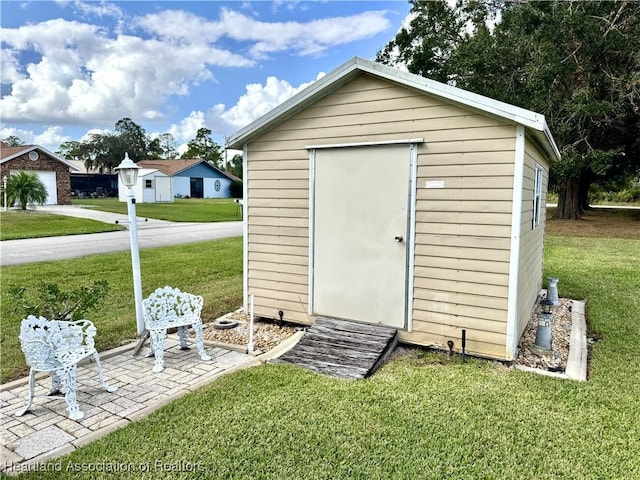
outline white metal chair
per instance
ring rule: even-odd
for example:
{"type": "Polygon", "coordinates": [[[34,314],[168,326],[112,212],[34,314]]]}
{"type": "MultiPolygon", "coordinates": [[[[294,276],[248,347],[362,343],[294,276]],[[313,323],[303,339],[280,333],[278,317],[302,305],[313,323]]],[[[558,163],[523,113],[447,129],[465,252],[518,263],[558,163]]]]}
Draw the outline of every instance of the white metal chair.
{"type": "Polygon", "coordinates": [[[146,329],[150,332],[151,349],[155,358],[153,372],[157,373],[164,370],[164,341],[167,334],[167,329],[177,328],[181,350],[188,349],[187,343],[188,327],[192,326],[195,333],[197,349],[201,359],[205,361],[212,360],[204,348],[201,312],[203,305],[203,297],[184,292],[176,288],[166,286],[157,289],[143,301],[143,314],[146,329]]]}
{"type": "Polygon", "coordinates": [[[103,388],[108,392],[115,392],[117,388],[107,384],[104,379],[99,356],[94,345],[94,337],[97,331],[93,323],[87,320],[71,321],[48,320],[43,317],[36,317],[31,315],[22,321],[19,338],[27,363],[30,367],[27,406],[17,412],[15,416],[22,416],[30,409],[34,397],[35,379],[35,372],[49,372],[52,383],[51,392],[44,397],[51,397],[61,391],[64,395],[70,418],[74,420],[83,419],[84,413],[80,410],[77,400],[77,363],[92,356],[95,361],[99,380],[103,388]]]}

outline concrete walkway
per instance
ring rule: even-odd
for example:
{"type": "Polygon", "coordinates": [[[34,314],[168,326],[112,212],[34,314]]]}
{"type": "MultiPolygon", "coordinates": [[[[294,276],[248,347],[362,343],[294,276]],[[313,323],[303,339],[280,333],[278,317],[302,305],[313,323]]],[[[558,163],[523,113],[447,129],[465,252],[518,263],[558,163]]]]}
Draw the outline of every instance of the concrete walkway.
{"type": "MultiPolygon", "coordinates": [[[[107,384],[119,387],[115,393],[105,392],[97,381],[95,366],[91,361],[81,365],[78,370],[78,402],[86,417],[78,421],[69,419],[64,398],[35,398],[31,410],[21,417],[14,416],[15,412],[25,405],[28,391],[27,377],[0,386],[0,470],[8,474],[15,474],[35,468],[36,464],[59,457],[93,441],[114,430],[125,426],[145,416],[166,404],[213,381],[222,375],[244,368],[259,365],[284,353],[299,339],[301,331],[270,351],[260,355],[254,355],[205,343],[206,350],[214,359],[208,362],[200,360],[195,348],[181,352],[176,335],[167,337],[164,359],[166,369],[160,373],[152,373],[154,358],[144,356],[150,350],[146,344],[136,357],[132,355],[135,343],[101,353],[101,362],[107,384]]],[[[36,395],[43,395],[49,392],[50,382],[48,375],[40,374],[36,382],[36,395]]]]}
{"type": "MultiPolygon", "coordinates": [[[[36,212],[41,212],[73,217],[89,219],[111,224],[121,224],[126,227],[128,224],[128,215],[101,211],[96,209],[85,206],[69,205],[46,205],[36,207],[36,212]]],[[[145,228],[172,224],[175,222],[153,219],[147,219],[138,217],[138,228],[145,228]]]]}

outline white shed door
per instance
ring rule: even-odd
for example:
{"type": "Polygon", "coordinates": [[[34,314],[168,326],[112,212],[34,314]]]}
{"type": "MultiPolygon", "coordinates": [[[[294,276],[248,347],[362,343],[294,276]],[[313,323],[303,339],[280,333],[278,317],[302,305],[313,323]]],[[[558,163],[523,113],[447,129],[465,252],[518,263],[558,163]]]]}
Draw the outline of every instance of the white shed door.
{"type": "MultiPolygon", "coordinates": [[[[50,171],[25,170],[25,172],[29,173],[33,173],[37,175],[40,180],[46,188],[47,192],[47,198],[44,205],[57,205],[57,190],[56,171],[50,171]]],[[[12,171],[11,173],[17,172],[21,170],[12,171]]]]}
{"type": "Polygon", "coordinates": [[[155,202],[172,202],[171,187],[171,178],[167,177],[155,176],[155,202]]]}
{"type": "Polygon", "coordinates": [[[407,272],[407,242],[410,169],[410,148],[407,144],[378,146],[354,147],[317,150],[315,160],[313,299],[314,314],[403,328],[406,324],[407,272]]]}

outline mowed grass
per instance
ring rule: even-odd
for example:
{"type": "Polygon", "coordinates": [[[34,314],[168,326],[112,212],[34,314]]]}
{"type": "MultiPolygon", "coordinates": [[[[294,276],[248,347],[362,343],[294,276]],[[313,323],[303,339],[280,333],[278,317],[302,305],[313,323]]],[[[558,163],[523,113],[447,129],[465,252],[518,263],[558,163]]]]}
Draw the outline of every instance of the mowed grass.
{"type": "Polygon", "coordinates": [[[95,233],[122,230],[122,226],[86,219],[76,218],[44,213],[38,213],[30,210],[24,211],[12,210],[0,213],[0,240],[9,240],[29,238],[49,237],[53,236],[95,233]]]}
{"type": "MultiPolygon", "coordinates": [[[[106,279],[109,284],[109,294],[98,310],[88,316],[97,326],[96,346],[101,351],[130,341],[136,337],[136,325],[130,252],[126,252],[89,256],[75,259],[2,267],[1,271],[2,279],[0,286],[1,314],[0,343],[2,351],[2,361],[0,365],[0,382],[5,382],[28,373],[18,339],[19,328],[23,315],[10,300],[7,291],[12,286],[23,285],[30,289],[42,283],[55,282],[64,290],[90,284],[95,280],[106,279]]],[[[242,242],[241,238],[140,250],[140,259],[143,293],[145,297],[158,287],[169,285],[204,297],[203,319],[213,319],[242,305],[242,242]]]]}
{"type": "Polygon", "coordinates": [[[580,383],[511,370],[496,362],[473,359],[464,364],[441,354],[423,350],[393,359],[367,381],[347,381],[330,378],[288,366],[269,364],[228,375],[166,406],[147,417],[58,459],[62,472],[32,472],[19,477],[33,479],[94,479],[97,474],[90,469],[121,466],[117,479],[208,478],[261,479],[444,479],[640,479],[640,364],[636,339],[640,337],[640,241],[627,239],[548,237],[545,246],[545,276],[558,276],[561,296],[586,300],[590,333],[600,339],[592,348],[588,381],[580,383]]]}
{"type": "MultiPolygon", "coordinates": [[[[237,221],[242,219],[241,208],[231,199],[176,199],[171,203],[136,203],[136,216],[178,222],[210,222],[237,221]]],[[[83,205],[107,212],[127,214],[127,204],[114,198],[106,198],[104,199],[75,199],[71,202],[75,205],[83,205]]]]}

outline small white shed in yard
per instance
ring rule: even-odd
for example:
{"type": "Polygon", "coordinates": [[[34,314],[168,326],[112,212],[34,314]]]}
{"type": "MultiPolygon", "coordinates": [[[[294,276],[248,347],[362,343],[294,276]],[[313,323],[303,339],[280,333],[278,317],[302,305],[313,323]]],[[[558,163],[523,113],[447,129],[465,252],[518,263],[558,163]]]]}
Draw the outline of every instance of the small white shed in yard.
{"type": "MultiPolygon", "coordinates": [[[[170,177],[157,169],[147,168],[141,168],[138,172],[138,178],[137,183],[133,188],[135,195],[136,203],[140,203],[173,202],[173,197],[170,177]]],[[[125,188],[118,177],[118,189],[120,201],[126,202],[129,189],[125,188]]]]}
{"type": "Polygon", "coordinates": [[[234,180],[229,174],[215,167],[207,161],[200,159],[166,159],[162,160],[143,160],[138,162],[139,166],[146,168],[154,168],[170,177],[172,195],[183,198],[229,198],[231,194],[231,185],[234,180]]]}
{"type": "Polygon", "coordinates": [[[244,298],[254,295],[256,315],[298,322],[310,325],[319,315],[397,327],[402,342],[446,349],[449,340],[459,352],[464,329],[468,354],[511,361],[520,337],[530,317],[542,284],[543,240],[549,163],[560,156],[543,115],[355,57],[229,138],[227,147],[244,151],[244,298]]]}

